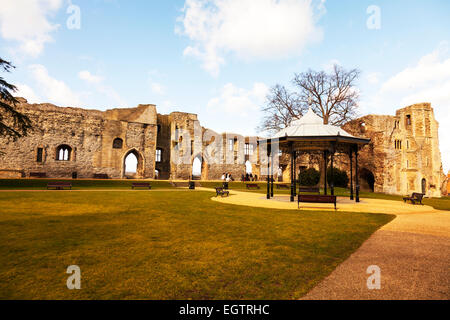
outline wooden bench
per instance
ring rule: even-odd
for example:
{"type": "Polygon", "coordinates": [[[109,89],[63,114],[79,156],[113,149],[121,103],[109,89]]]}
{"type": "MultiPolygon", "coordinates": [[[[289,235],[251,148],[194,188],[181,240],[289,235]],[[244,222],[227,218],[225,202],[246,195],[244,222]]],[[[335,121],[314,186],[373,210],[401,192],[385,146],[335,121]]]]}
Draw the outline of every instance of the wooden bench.
{"type": "Polygon", "coordinates": [[[300,195],[299,193],[298,198],[298,208],[300,208],[300,202],[309,203],[334,203],[334,209],[337,210],[337,206],[336,201],[337,203],[337,197],[332,195],[300,195]]]}
{"type": "Polygon", "coordinates": [[[216,190],[216,197],[220,195],[222,196],[222,197],[226,195],[228,198],[229,194],[229,191],[223,189],[225,188],[221,187],[217,187],[215,188],[216,190]]]}
{"type": "Polygon", "coordinates": [[[44,172],[30,172],[29,176],[31,177],[29,178],[44,178],[46,177],[46,173],[44,172]]]}
{"type": "Polygon", "coordinates": [[[260,186],[257,184],[246,184],[246,188],[249,189],[260,189],[260,186]]]}
{"type": "Polygon", "coordinates": [[[299,187],[299,193],[315,193],[320,194],[320,188],[318,187],[299,187]]]}
{"type": "Polygon", "coordinates": [[[68,181],[60,181],[58,182],[48,182],[47,185],[47,189],[54,188],[57,190],[64,190],[64,188],[68,188],[71,189],[72,187],[72,183],[68,181]]]}
{"type": "Polygon", "coordinates": [[[95,179],[109,179],[108,175],[107,174],[103,174],[99,173],[101,174],[94,174],[93,177],[95,179]]]}
{"type": "Polygon", "coordinates": [[[424,194],[420,193],[413,193],[410,198],[409,196],[403,198],[404,202],[407,203],[405,202],[410,201],[414,206],[417,202],[418,203],[422,205],[423,205],[422,200],[424,196],[424,194]]]}
{"type": "Polygon", "coordinates": [[[290,189],[290,185],[286,184],[276,184],[276,188],[279,189],[290,189]]]}
{"type": "Polygon", "coordinates": [[[139,188],[139,187],[142,188],[146,188],[151,189],[151,187],[150,183],[144,182],[133,182],[132,185],[132,189],[139,188]]]}

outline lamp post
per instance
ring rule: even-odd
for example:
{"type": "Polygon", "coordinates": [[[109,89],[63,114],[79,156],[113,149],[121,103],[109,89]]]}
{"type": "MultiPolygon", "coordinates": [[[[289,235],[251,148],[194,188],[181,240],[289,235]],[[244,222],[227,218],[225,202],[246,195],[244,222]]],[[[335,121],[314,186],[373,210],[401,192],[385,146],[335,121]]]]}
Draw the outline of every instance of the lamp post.
{"type": "Polygon", "coordinates": [[[350,149],[349,157],[350,161],[350,200],[354,200],[353,180],[353,151],[354,150],[350,149]]]}
{"type": "Polygon", "coordinates": [[[270,199],[270,153],[271,145],[267,144],[267,191],[266,198],[269,199],[270,199]]]}

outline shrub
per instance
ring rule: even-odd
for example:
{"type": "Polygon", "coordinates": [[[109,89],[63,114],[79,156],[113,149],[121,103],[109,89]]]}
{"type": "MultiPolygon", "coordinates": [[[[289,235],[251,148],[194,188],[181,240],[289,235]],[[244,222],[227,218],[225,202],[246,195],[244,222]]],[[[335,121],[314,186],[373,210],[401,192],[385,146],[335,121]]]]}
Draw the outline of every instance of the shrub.
{"type": "MultiPolygon", "coordinates": [[[[337,168],[334,168],[334,187],[338,187],[347,188],[349,182],[349,178],[346,172],[341,170],[337,168]]],[[[331,167],[329,167],[327,171],[327,182],[331,187],[331,183],[330,185],[332,175],[331,174],[331,167]]]]}
{"type": "Polygon", "coordinates": [[[308,168],[310,169],[302,170],[299,174],[299,181],[300,185],[305,186],[315,186],[319,183],[320,179],[320,172],[313,168],[308,168]]]}

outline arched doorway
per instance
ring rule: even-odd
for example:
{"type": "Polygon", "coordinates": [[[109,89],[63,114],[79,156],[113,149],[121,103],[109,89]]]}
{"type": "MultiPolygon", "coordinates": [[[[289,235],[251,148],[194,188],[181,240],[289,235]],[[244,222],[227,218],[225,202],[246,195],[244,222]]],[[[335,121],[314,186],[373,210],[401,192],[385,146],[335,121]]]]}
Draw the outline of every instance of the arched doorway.
{"type": "Polygon", "coordinates": [[[133,150],[128,151],[124,157],[123,164],[123,177],[128,179],[132,179],[141,178],[142,176],[143,161],[142,157],[137,150],[133,149],[133,150]]]}
{"type": "Polygon", "coordinates": [[[202,173],[202,158],[199,156],[198,156],[194,158],[192,166],[192,178],[195,179],[201,179],[202,173]]]}
{"type": "Polygon", "coordinates": [[[427,179],[423,178],[421,184],[422,190],[422,194],[426,194],[426,180],[427,179]]]}
{"type": "Polygon", "coordinates": [[[361,183],[361,190],[366,191],[374,192],[375,178],[373,173],[369,170],[365,168],[362,168],[360,173],[361,183]]]}
{"type": "Polygon", "coordinates": [[[248,159],[245,163],[245,166],[246,174],[252,174],[252,165],[250,161],[248,159]]]}

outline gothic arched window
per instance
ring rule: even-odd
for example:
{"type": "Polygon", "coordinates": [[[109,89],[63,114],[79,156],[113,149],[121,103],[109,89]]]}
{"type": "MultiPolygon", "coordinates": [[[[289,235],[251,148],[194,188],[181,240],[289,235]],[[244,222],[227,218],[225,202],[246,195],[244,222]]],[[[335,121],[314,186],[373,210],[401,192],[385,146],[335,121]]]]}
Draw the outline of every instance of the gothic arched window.
{"type": "Polygon", "coordinates": [[[71,159],[72,148],[70,146],[66,145],[62,145],[58,146],[56,154],[56,160],[61,161],[70,161],[71,159]]]}

